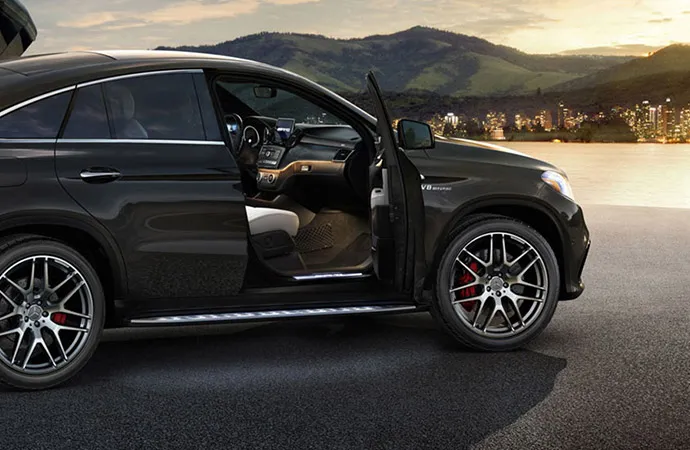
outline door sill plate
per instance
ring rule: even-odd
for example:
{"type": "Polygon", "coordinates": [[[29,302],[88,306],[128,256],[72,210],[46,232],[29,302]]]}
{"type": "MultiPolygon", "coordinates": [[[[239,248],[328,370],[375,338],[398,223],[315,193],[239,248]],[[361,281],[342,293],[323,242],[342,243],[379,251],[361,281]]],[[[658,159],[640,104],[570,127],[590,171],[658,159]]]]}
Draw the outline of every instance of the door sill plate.
{"type": "Polygon", "coordinates": [[[162,325],[183,324],[228,322],[252,320],[267,320],[294,317],[305,317],[322,316],[368,314],[375,313],[412,311],[418,309],[414,306],[409,305],[383,306],[373,305],[371,306],[333,307],[321,308],[293,309],[266,311],[202,314],[164,316],[132,319],[130,323],[134,325],[162,325]]]}
{"type": "Polygon", "coordinates": [[[302,275],[297,275],[293,277],[294,280],[299,281],[314,280],[327,279],[350,278],[367,278],[372,275],[360,272],[325,272],[323,273],[318,273],[302,275]]]}

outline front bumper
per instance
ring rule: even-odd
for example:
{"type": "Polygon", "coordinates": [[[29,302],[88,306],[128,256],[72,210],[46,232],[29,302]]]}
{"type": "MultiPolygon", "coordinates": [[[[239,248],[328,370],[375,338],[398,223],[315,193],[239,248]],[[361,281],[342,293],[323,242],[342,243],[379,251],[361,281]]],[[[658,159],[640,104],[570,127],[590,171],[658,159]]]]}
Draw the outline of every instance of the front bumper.
{"type": "Polygon", "coordinates": [[[563,241],[563,278],[559,300],[572,300],[580,297],[583,292],[585,287],[582,275],[591,245],[591,241],[590,234],[585,222],[582,209],[578,205],[576,213],[571,216],[566,225],[567,232],[565,234],[563,241]]]}

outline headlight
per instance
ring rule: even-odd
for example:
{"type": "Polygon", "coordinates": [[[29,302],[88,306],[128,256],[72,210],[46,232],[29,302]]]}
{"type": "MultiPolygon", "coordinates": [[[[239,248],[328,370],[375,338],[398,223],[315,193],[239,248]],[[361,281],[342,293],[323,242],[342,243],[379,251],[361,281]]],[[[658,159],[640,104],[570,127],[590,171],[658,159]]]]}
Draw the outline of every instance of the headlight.
{"type": "Polygon", "coordinates": [[[563,195],[573,201],[575,201],[572,189],[570,184],[567,178],[563,175],[559,173],[552,171],[544,171],[541,176],[542,180],[563,195]]]}

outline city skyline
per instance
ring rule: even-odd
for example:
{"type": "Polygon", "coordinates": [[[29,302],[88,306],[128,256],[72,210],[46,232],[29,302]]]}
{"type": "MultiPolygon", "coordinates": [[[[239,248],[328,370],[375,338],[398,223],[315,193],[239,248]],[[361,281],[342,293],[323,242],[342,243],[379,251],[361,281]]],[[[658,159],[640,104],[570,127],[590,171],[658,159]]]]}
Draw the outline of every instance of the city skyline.
{"type": "Polygon", "coordinates": [[[578,111],[570,108],[562,101],[549,107],[526,113],[522,111],[510,118],[505,112],[498,110],[490,110],[484,115],[470,117],[461,113],[449,112],[445,114],[438,114],[428,122],[437,134],[459,137],[477,137],[482,134],[492,140],[506,140],[505,133],[556,133],[561,132],[576,133],[587,123],[605,127],[613,120],[622,120],[628,130],[638,142],[680,143],[690,141],[690,104],[677,104],[670,96],[662,102],[652,102],[644,99],[633,107],[624,107],[618,106],[606,111],[593,112],[578,111]]]}
{"type": "Polygon", "coordinates": [[[684,0],[603,0],[555,5],[549,0],[523,0],[516,2],[489,0],[479,3],[469,0],[384,0],[373,2],[362,0],[230,0],[93,0],[86,2],[79,0],[22,0],[35,19],[40,35],[28,52],[35,53],[72,49],[151,48],[161,46],[212,44],[263,31],[295,32],[317,34],[338,38],[362,37],[373,34],[388,34],[418,25],[428,26],[480,37],[495,43],[511,46],[530,53],[555,53],[597,47],[599,52],[626,53],[645,51],[688,40],[686,31],[690,23],[690,5],[684,0]]]}

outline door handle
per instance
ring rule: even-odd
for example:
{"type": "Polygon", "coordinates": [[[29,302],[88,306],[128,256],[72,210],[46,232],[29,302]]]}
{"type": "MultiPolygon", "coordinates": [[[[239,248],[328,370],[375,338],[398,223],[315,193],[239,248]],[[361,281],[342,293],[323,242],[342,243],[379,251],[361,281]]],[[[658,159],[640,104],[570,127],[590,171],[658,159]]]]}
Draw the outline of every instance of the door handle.
{"type": "Polygon", "coordinates": [[[107,168],[91,168],[82,170],[80,174],[81,179],[86,182],[107,182],[114,181],[121,177],[121,173],[115,169],[107,168]]]}

